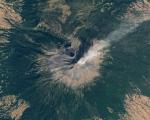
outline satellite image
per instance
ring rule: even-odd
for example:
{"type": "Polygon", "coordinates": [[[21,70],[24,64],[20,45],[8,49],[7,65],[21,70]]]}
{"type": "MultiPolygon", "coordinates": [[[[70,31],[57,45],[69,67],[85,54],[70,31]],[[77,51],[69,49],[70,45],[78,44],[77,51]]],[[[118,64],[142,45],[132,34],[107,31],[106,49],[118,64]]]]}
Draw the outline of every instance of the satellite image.
{"type": "Polygon", "coordinates": [[[150,0],[0,0],[0,120],[150,120],[150,0]]]}

